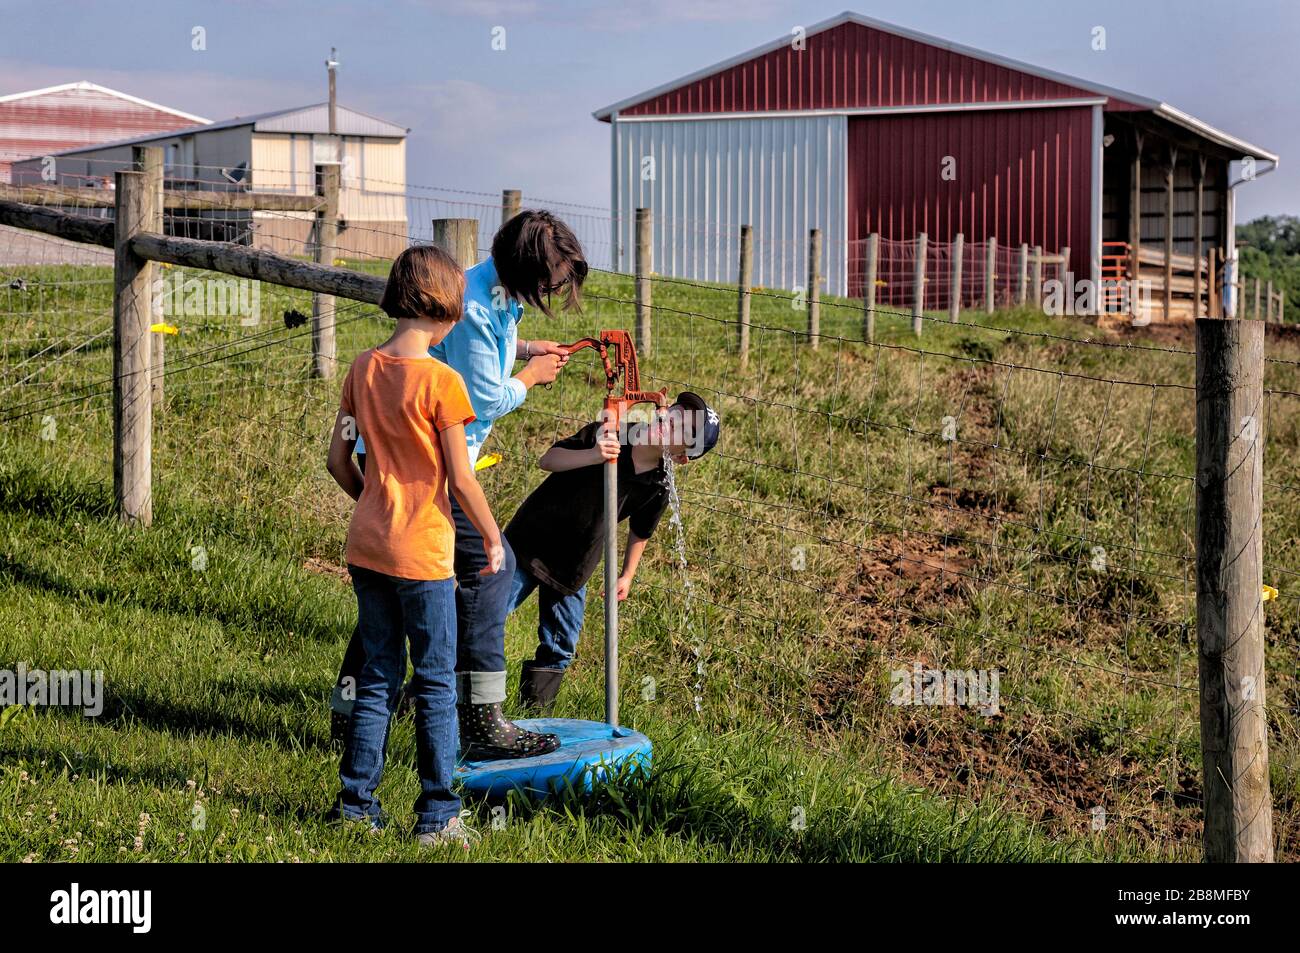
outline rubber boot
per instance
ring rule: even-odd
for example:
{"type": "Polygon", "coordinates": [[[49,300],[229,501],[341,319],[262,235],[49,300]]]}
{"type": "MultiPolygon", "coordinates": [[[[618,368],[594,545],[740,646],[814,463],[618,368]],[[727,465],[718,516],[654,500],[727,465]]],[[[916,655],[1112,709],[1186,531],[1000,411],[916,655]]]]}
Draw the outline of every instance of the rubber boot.
{"type": "Polygon", "coordinates": [[[559,736],[528,731],[519,727],[503,716],[501,702],[480,704],[464,703],[457,706],[460,730],[460,742],[462,758],[467,761],[504,760],[537,756],[555,751],[560,745],[559,736]]]}
{"type": "Polygon", "coordinates": [[[521,673],[519,695],[521,706],[525,709],[547,717],[551,715],[564,675],[564,669],[540,666],[531,661],[524,661],[521,673]]]}

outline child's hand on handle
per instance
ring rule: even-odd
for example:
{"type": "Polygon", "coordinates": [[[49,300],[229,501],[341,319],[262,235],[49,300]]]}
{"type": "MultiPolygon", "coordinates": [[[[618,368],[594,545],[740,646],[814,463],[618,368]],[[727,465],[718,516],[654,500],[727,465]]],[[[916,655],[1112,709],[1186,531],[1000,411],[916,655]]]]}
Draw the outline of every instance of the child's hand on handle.
{"type": "Polygon", "coordinates": [[[596,448],[600,462],[615,462],[620,456],[621,446],[617,432],[602,427],[597,435],[596,448]]]}
{"type": "Polygon", "coordinates": [[[479,575],[488,575],[500,572],[504,564],[504,547],[500,541],[493,542],[484,538],[484,550],[489,564],[480,571],[479,575]]]}
{"type": "Polygon", "coordinates": [[[535,386],[539,384],[548,385],[556,379],[560,370],[568,360],[567,355],[562,357],[558,354],[550,353],[542,353],[531,358],[517,376],[529,387],[535,386]]]}
{"type": "Polygon", "coordinates": [[[528,357],[543,355],[555,355],[560,357],[560,368],[568,362],[570,355],[566,347],[554,341],[532,340],[527,343],[528,357]]]}

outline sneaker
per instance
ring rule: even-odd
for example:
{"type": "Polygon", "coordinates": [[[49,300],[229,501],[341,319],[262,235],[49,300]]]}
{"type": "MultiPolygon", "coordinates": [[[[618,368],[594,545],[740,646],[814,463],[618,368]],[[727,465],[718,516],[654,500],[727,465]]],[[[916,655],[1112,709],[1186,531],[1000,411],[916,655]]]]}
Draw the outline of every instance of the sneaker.
{"type": "Polygon", "coordinates": [[[417,840],[420,847],[432,847],[455,846],[466,852],[470,850],[471,846],[479,841],[480,835],[463,821],[461,816],[451,818],[444,828],[438,831],[425,832],[417,835],[417,840]]]}

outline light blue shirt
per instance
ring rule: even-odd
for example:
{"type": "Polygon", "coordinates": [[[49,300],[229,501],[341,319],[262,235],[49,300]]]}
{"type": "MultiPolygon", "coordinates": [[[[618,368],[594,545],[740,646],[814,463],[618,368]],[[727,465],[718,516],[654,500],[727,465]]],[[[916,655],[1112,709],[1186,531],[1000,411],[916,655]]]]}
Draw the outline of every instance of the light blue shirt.
{"type": "MultiPolygon", "coordinates": [[[[495,421],[520,406],[525,400],[527,388],[512,376],[517,346],[517,327],[525,308],[509,297],[502,286],[491,257],[466,271],[466,286],[461,319],[442,342],[430,349],[430,355],[456,370],[464,380],[476,419],[465,427],[471,467],[475,463],[495,421]]],[[[365,453],[364,440],[357,439],[356,453],[365,453]]]]}

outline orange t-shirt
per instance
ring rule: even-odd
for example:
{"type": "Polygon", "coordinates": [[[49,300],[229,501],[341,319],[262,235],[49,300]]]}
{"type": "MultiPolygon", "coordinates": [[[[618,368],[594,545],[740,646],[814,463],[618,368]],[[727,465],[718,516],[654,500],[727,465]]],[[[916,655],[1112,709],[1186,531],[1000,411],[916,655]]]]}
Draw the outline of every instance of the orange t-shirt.
{"type": "Polygon", "coordinates": [[[363,352],[352,365],[342,387],[341,411],[355,419],[357,432],[364,438],[367,452],[364,485],[348,530],[346,562],[387,575],[414,580],[440,580],[453,577],[454,531],[447,488],[447,475],[439,434],[444,429],[476,419],[463,380],[455,370],[433,358],[393,357],[374,349],[363,352]]]}

